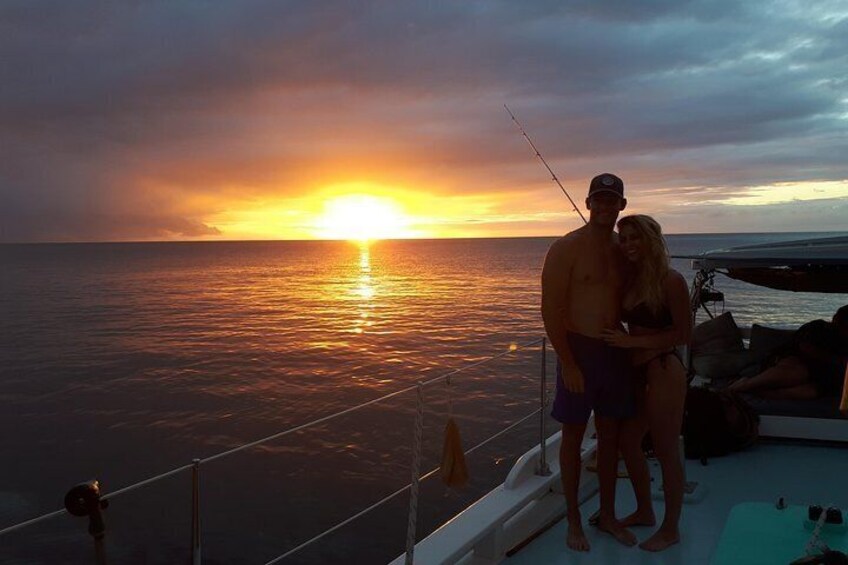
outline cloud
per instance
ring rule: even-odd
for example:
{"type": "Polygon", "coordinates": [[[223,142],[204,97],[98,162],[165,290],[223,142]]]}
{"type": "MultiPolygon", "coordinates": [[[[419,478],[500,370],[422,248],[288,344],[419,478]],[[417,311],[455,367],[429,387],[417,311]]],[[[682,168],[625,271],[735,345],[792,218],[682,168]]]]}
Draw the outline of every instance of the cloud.
{"type": "MultiPolygon", "coordinates": [[[[0,240],[17,241],[217,236],[208,218],[268,201],[295,202],[327,184],[361,180],[414,187],[436,194],[513,195],[517,204],[536,194],[536,215],[558,208],[560,199],[501,107],[508,101],[566,185],[580,193],[591,175],[611,168],[626,178],[631,199],[664,209],[668,202],[692,204],[708,193],[713,200],[743,196],[747,187],[781,183],[848,180],[848,100],[844,96],[848,63],[848,11],[841,2],[624,2],[364,2],[252,2],[5,2],[0,9],[0,80],[5,86],[0,92],[0,240]]],[[[487,218],[495,232],[510,226],[519,233],[536,233],[548,224],[487,218]]],[[[799,214],[765,229],[802,229],[799,214]]]]}
{"type": "Polygon", "coordinates": [[[808,201],[803,203],[793,202],[765,205],[739,205],[730,207],[713,204],[671,208],[657,215],[666,230],[671,233],[718,233],[737,232],[756,233],[788,230],[776,230],[775,226],[785,225],[792,226],[792,231],[817,231],[838,232],[845,231],[845,218],[848,213],[848,198],[808,201]],[[690,226],[706,226],[699,231],[690,226]],[[709,221],[704,223],[704,217],[709,221]]]}

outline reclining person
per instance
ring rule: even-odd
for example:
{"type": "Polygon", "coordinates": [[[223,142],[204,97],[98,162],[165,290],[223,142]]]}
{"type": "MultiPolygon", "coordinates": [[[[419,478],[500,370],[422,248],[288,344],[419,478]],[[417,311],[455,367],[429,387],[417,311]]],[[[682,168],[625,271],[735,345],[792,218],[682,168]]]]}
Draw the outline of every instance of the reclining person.
{"type": "Polygon", "coordinates": [[[772,356],[765,370],[754,376],[737,380],[729,386],[728,390],[748,393],[765,398],[788,399],[812,399],[822,397],[839,396],[843,382],[848,356],[848,304],[836,311],[831,322],[815,320],[800,327],[794,335],[790,345],[772,356]]]}

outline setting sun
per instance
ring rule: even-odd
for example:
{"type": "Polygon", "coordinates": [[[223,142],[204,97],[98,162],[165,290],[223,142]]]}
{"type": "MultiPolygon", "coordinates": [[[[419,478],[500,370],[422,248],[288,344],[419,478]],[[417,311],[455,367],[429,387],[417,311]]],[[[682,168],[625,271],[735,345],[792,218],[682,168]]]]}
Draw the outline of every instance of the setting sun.
{"type": "Polygon", "coordinates": [[[388,198],[365,195],[349,195],[335,198],[325,204],[323,215],[318,218],[316,225],[322,237],[330,239],[341,239],[365,241],[370,240],[408,237],[411,220],[396,202],[388,198]]]}

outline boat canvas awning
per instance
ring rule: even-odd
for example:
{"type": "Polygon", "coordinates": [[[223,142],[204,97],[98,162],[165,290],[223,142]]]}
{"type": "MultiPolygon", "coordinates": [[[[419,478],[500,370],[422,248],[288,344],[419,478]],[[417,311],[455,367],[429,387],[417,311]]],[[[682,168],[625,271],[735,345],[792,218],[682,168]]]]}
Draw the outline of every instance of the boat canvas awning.
{"type": "Polygon", "coordinates": [[[729,277],[760,286],[782,290],[798,292],[838,293],[848,293],[848,268],[826,268],[814,271],[791,267],[783,268],[753,268],[728,269],[727,273],[729,277]]]}
{"type": "Polygon", "coordinates": [[[699,270],[709,270],[724,269],[728,276],[764,287],[802,292],[848,293],[848,236],[840,236],[744,246],[706,252],[700,255],[684,257],[692,259],[693,268],[699,270]]]}

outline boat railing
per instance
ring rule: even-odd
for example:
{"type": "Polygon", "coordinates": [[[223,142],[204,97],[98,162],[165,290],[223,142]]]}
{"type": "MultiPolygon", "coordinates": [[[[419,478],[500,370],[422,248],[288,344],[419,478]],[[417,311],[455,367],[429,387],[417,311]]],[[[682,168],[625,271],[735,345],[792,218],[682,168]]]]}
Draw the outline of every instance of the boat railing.
{"type": "Polygon", "coordinates": [[[420,482],[438,473],[440,466],[421,474],[420,468],[423,448],[422,435],[425,406],[423,388],[439,383],[450,383],[451,377],[473,368],[487,364],[533,346],[540,345],[540,384],[539,407],[463,452],[466,457],[536,416],[539,417],[539,437],[541,459],[535,473],[542,475],[550,474],[546,459],[546,416],[544,408],[547,403],[546,362],[547,341],[544,337],[520,344],[511,344],[507,350],[449,371],[443,374],[334,413],[203,458],[195,458],[191,462],[102,495],[97,480],[74,486],[65,497],[65,507],[0,529],[0,537],[67,514],[89,517],[89,532],[95,540],[95,561],[99,564],[106,564],[103,542],[105,529],[101,511],[114,498],[184,472],[191,471],[191,561],[193,565],[201,564],[200,468],[204,465],[318,425],[398,396],[415,391],[417,396],[410,483],[266,563],[270,565],[280,562],[406,492],[410,491],[406,549],[406,563],[411,565],[417,536],[418,486],[420,482]]]}

